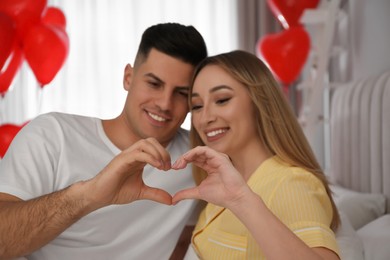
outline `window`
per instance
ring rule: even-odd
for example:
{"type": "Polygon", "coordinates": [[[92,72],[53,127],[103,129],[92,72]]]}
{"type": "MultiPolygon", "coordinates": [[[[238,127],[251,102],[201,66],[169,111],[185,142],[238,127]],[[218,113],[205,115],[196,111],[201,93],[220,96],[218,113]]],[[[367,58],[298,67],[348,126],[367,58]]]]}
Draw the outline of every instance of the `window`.
{"type": "Polygon", "coordinates": [[[121,112],[127,92],[123,91],[122,82],[124,67],[128,62],[132,65],[142,32],[150,25],[161,22],[175,22],[194,25],[204,37],[211,55],[237,48],[238,42],[236,0],[98,0],[49,0],[47,5],[60,8],[65,14],[67,21],[66,29],[70,42],[69,54],[64,65],[53,80],[41,89],[26,61],[15,77],[10,90],[1,102],[0,115],[0,122],[22,123],[40,114],[55,111],[107,118],[115,117],[121,112]]]}

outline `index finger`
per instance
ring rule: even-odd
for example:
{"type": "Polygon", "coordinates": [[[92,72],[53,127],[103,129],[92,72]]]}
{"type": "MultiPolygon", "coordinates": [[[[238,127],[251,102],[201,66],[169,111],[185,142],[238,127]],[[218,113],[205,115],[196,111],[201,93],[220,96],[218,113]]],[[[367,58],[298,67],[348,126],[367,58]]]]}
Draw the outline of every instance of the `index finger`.
{"type": "Polygon", "coordinates": [[[225,160],[230,161],[230,159],[226,154],[222,153],[219,152],[209,147],[205,146],[197,146],[183,155],[182,158],[188,162],[194,162],[202,163],[214,161],[223,161],[225,160]]]}
{"type": "Polygon", "coordinates": [[[156,151],[158,154],[158,158],[161,158],[161,162],[162,160],[164,170],[169,170],[171,167],[171,157],[169,153],[166,149],[166,148],[162,146],[160,142],[159,142],[154,138],[147,138],[146,141],[149,142],[156,151]]]}
{"type": "Polygon", "coordinates": [[[156,139],[152,138],[149,138],[140,140],[124,151],[126,153],[132,153],[137,152],[136,155],[138,156],[130,156],[133,158],[148,158],[148,164],[151,160],[157,163],[151,164],[154,166],[158,165],[157,167],[161,169],[166,170],[170,169],[170,154],[166,150],[156,139]]]}

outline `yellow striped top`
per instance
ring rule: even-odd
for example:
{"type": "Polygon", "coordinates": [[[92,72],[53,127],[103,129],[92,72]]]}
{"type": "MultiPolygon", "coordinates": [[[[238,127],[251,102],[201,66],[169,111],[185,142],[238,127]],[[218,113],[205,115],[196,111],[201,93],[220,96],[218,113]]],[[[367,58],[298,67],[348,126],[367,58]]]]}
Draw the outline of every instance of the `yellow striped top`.
{"type": "MultiPolygon", "coordinates": [[[[301,168],[289,166],[282,162],[278,157],[274,156],[261,164],[248,180],[248,184],[263,200],[267,206],[281,221],[310,247],[325,247],[339,254],[339,250],[334,233],[330,228],[332,216],[332,209],[330,201],[323,184],[312,174],[301,168]]],[[[192,244],[195,251],[201,259],[265,259],[260,248],[245,226],[238,220],[230,210],[214,205],[209,203],[202,212],[193,233],[192,244]]]]}

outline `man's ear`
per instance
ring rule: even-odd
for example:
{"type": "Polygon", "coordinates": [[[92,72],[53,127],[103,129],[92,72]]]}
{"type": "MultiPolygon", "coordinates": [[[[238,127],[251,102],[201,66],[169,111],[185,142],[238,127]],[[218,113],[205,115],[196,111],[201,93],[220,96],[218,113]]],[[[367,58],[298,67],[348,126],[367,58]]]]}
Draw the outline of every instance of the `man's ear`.
{"type": "Polygon", "coordinates": [[[124,71],[123,84],[124,89],[128,91],[130,88],[131,83],[132,81],[133,71],[133,67],[129,64],[127,64],[124,71]]]}

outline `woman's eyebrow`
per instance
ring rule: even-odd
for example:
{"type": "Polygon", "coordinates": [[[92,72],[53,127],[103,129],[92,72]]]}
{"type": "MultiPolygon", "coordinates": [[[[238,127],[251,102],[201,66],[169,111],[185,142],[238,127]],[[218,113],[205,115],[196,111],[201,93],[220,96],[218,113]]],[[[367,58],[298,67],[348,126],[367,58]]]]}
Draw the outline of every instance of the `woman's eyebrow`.
{"type": "Polygon", "coordinates": [[[230,86],[224,85],[220,85],[216,86],[210,89],[209,92],[212,93],[222,89],[226,89],[233,90],[230,86]]]}
{"type": "MultiPolygon", "coordinates": [[[[209,92],[210,93],[212,93],[222,89],[226,89],[233,90],[230,86],[224,85],[219,85],[217,86],[216,86],[210,89],[209,92]]],[[[200,95],[196,92],[193,92],[191,96],[193,97],[197,97],[200,95]]]]}

